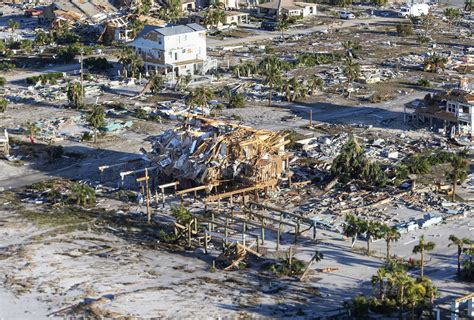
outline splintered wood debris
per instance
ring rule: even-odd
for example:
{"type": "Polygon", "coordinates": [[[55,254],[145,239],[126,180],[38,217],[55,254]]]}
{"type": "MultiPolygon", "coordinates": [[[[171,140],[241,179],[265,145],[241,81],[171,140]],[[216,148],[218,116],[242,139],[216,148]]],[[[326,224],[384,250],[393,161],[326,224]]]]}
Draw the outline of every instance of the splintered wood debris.
{"type": "Polygon", "coordinates": [[[148,153],[148,157],[157,165],[159,173],[174,180],[185,181],[191,184],[206,184],[217,183],[223,180],[230,180],[238,182],[244,185],[252,185],[280,179],[288,175],[288,160],[291,154],[285,152],[285,146],[289,141],[284,133],[265,130],[259,130],[223,121],[213,120],[198,116],[191,115],[186,117],[185,123],[173,128],[156,137],[153,143],[153,152],[148,153]]]}

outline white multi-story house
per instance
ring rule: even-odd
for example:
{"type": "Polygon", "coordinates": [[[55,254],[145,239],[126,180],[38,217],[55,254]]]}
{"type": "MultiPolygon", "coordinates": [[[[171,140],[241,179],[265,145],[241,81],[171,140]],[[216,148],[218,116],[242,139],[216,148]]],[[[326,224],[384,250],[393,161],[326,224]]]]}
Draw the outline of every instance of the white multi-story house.
{"type": "Polygon", "coordinates": [[[164,74],[172,74],[173,77],[197,74],[202,74],[208,71],[208,63],[206,43],[206,29],[195,23],[184,25],[180,25],[168,27],[145,26],[144,30],[129,45],[135,48],[135,50],[142,58],[144,62],[144,67],[147,72],[156,72],[164,74]]]}
{"type": "Polygon", "coordinates": [[[461,133],[469,134],[474,138],[474,95],[464,90],[460,89],[454,89],[449,92],[446,96],[446,112],[454,116],[456,120],[458,132],[461,133]]]}

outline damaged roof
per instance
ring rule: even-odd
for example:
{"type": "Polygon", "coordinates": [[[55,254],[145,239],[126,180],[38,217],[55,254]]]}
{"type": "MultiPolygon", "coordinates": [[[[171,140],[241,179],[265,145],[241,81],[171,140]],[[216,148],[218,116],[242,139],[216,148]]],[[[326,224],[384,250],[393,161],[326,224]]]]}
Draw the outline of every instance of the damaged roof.
{"type": "Polygon", "coordinates": [[[474,94],[472,94],[464,90],[458,89],[453,89],[447,93],[445,97],[447,100],[456,101],[461,103],[474,104],[474,94]]]}

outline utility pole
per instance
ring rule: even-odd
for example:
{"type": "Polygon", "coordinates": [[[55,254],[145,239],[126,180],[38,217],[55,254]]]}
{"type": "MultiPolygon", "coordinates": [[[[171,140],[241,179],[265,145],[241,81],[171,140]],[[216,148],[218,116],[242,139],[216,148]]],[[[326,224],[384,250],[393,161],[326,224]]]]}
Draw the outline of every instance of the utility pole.
{"type": "Polygon", "coordinates": [[[80,69],[81,67],[80,75],[81,93],[81,103],[83,106],[84,102],[84,94],[85,96],[83,81],[83,52],[84,52],[83,48],[81,48],[80,53],[80,69]]]}

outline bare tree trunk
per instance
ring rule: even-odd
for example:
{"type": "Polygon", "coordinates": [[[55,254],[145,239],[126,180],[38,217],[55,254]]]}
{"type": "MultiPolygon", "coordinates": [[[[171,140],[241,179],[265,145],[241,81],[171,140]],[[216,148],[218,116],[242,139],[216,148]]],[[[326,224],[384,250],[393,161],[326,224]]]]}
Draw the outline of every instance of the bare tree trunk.
{"type": "Polygon", "coordinates": [[[461,246],[458,246],[457,264],[457,274],[459,278],[461,274],[461,257],[462,251],[461,246]]]}
{"type": "Polygon", "coordinates": [[[352,236],[352,240],[351,249],[353,249],[357,239],[357,233],[353,238],[352,236]]]}
{"type": "Polygon", "coordinates": [[[421,259],[420,263],[421,271],[421,278],[423,278],[424,274],[424,252],[422,249],[421,254],[421,259]]]}
{"type": "Polygon", "coordinates": [[[386,241],[387,246],[387,250],[385,251],[387,251],[387,255],[386,258],[388,262],[390,259],[390,241],[386,241]]]}
{"type": "Polygon", "coordinates": [[[271,107],[272,97],[273,86],[274,85],[270,84],[269,95],[269,100],[268,107],[271,107]]]}
{"type": "Polygon", "coordinates": [[[94,128],[94,144],[98,143],[97,142],[97,128],[94,128]]]}
{"type": "Polygon", "coordinates": [[[452,202],[455,202],[456,184],[457,180],[455,177],[453,183],[452,198],[452,202]]]}

